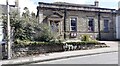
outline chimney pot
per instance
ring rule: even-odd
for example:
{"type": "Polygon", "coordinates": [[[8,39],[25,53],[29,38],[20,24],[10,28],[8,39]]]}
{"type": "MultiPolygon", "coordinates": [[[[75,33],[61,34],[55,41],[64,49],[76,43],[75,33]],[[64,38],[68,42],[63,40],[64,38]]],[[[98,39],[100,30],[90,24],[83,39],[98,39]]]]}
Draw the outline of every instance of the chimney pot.
{"type": "Polygon", "coordinates": [[[94,5],[98,7],[99,5],[99,1],[97,0],[95,0],[94,5]]]}

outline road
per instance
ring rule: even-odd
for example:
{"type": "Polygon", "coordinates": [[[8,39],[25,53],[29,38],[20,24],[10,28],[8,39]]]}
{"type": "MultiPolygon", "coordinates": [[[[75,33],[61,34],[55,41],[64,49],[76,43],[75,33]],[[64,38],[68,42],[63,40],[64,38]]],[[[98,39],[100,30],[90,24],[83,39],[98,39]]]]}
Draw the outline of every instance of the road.
{"type": "Polygon", "coordinates": [[[86,56],[79,57],[75,57],[64,59],[55,60],[42,62],[34,63],[32,64],[118,64],[118,52],[113,52],[111,53],[106,53],[94,55],[86,56]]]}

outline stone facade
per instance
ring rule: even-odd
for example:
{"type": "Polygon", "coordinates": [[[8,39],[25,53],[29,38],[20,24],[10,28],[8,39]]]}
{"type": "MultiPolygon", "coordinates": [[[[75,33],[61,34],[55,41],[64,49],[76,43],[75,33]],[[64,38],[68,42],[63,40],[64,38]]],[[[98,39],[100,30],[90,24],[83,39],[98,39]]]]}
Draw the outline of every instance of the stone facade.
{"type": "Polygon", "coordinates": [[[116,15],[115,11],[117,10],[113,9],[103,8],[98,7],[98,4],[97,6],[93,5],[84,5],[76,4],[61,2],[51,3],[47,3],[39,2],[39,6],[37,8],[38,12],[37,13],[38,15],[38,19],[39,23],[46,23],[51,27],[49,28],[53,28],[59,30],[55,32],[57,32],[57,35],[55,35],[56,38],[65,39],[81,39],[81,35],[86,34],[90,35],[93,38],[99,38],[103,40],[112,40],[116,39],[116,15]],[[55,27],[52,26],[54,25],[55,27]]]}
{"type": "Polygon", "coordinates": [[[120,39],[120,0],[118,3],[118,7],[116,20],[116,37],[119,41],[120,39]]]}
{"type": "Polygon", "coordinates": [[[120,10],[118,10],[117,13],[118,13],[116,19],[116,37],[119,41],[120,39],[120,10]]]}

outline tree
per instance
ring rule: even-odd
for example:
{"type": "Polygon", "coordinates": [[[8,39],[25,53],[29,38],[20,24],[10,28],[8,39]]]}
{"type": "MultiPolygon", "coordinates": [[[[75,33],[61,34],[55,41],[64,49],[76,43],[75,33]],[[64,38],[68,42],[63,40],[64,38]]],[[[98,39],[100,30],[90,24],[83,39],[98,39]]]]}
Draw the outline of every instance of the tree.
{"type": "Polygon", "coordinates": [[[24,13],[23,11],[22,15],[24,18],[28,18],[28,20],[30,16],[30,12],[28,8],[26,7],[24,7],[24,13]]]}
{"type": "MultiPolygon", "coordinates": [[[[11,13],[10,11],[10,20],[11,32],[12,30],[11,34],[14,34],[11,36],[15,39],[14,40],[18,39],[23,40],[27,39],[26,36],[26,34],[24,28],[24,20],[21,18],[17,18],[21,16],[18,14],[21,14],[16,11],[12,11],[11,13]]],[[[8,39],[6,38],[7,34],[7,16],[3,15],[3,22],[4,28],[3,26],[4,30],[5,38],[3,39],[8,39]]]]}
{"type": "MultiPolygon", "coordinates": [[[[30,15],[29,10],[26,6],[24,9],[25,10],[22,15],[22,17],[18,18],[19,14],[15,11],[11,13],[10,17],[10,21],[11,23],[10,24],[12,29],[10,29],[14,31],[12,32],[13,34],[14,41],[16,41],[18,39],[24,41],[22,40],[37,41],[43,41],[47,42],[53,39],[53,37],[48,26],[44,24],[38,24],[37,19],[35,13],[32,12],[30,15]]],[[[4,29],[6,29],[3,31],[6,31],[7,23],[7,17],[5,16],[3,16],[4,29]]],[[[8,34],[6,33],[5,33],[6,35],[8,34]]]]}

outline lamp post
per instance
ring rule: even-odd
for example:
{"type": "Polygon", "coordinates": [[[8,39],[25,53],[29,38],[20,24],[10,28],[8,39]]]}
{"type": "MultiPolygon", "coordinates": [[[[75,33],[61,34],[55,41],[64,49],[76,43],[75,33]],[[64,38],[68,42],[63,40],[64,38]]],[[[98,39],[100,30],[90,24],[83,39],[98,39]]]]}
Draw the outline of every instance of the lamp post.
{"type": "Polygon", "coordinates": [[[10,37],[11,32],[10,29],[11,31],[10,22],[10,12],[8,0],[6,0],[7,10],[7,40],[8,52],[7,50],[8,54],[8,59],[11,59],[12,54],[11,51],[11,44],[10,39],[11,35],[10,37]]]}

